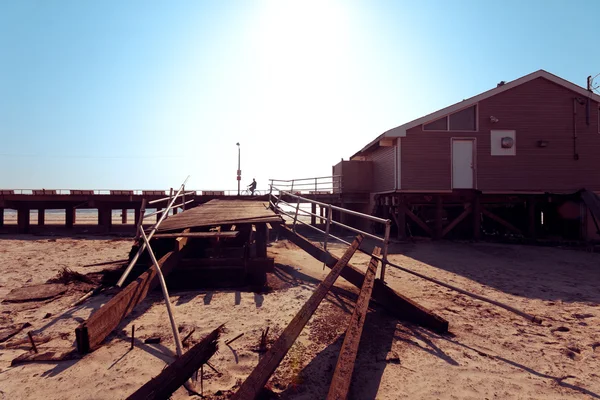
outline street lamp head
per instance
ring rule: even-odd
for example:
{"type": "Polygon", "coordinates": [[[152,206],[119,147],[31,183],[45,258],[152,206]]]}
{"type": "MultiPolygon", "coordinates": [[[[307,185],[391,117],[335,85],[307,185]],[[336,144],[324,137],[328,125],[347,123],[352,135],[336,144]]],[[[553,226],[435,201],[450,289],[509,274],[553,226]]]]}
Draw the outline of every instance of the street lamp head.
{"type": "Polygon", "coordinates": [[[240,146],[240,143],[238,142],[235,144],[238,146],[240,146]]]}

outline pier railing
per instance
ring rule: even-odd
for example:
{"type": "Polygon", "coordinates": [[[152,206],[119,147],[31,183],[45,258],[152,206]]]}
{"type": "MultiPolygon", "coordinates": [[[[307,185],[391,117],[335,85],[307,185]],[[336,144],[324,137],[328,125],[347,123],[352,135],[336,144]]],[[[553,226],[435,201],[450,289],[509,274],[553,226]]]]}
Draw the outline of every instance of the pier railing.
{"type": "Polygon", "coordinates": [[[273,189],[277,191],[282,190],[297,194],[328,194],[339,193],[342,191],[341,182],[342,175],[334,175],[330,176],[286,180],[274,179],[270,179],[271,193],[273,189]]]}
{"type": "MultiPolygon", "coordinates": [[[[359,250],[369,255],[377,258],[382,262],[381,275],[382,282],[385,278],[385,269],[388,262],[387,259],[391,225],[391,220],[377,217],[314,200],[301,196],[299,192],[293,192],[272,184],[269,199],[269,205],[275,212],[285,215],[293,220],[292,228],[295,233],[297,224],[301,224],[310,228],[324,235],[323,248],[326,252],[329,239],[333,239],[349,245],[352,243],[331,233],[331,227],[336,226],[365,236],[381,243],[382,252],[380,256],[375,256],[370,252],[359,250]],[[364,231],[340,221],[343,214],[350,215],[365,220],[379,224],[384,225],[384,234],[380,235],[364,231]],[[312,212],[305,210],[300,207],[300,203],[309,203],[319,207],[325,210],[325,216],[316,214],[312,212]],[[324,230],[314,225],[304,222],[300,217],[309,216],[315,220],[319,219],[322,224],[325,220],[325,228],[324,230]],[[284,201],[284,195],[287,199],[292,198],[296,200],[295,204],[284,201]],[[294,212],[289,212],[283,209],[282,204],[294,210],[294,212]],[[339,216],[338,220],[334,219],[333,214],[334,210],[339,216]]],[[[276,182],[279,180],[270,180],[276,182]]]]}

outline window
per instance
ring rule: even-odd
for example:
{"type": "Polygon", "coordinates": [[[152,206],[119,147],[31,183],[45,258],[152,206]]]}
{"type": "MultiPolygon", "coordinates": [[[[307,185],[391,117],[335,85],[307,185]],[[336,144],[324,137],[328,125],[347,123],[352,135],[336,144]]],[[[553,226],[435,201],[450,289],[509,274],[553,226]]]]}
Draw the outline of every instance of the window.
{"type": "Polygon", "coordinates": [[[449,131],[476,131],[476,106],[473,106],[450,115],[449,118],[449,131]]]}
{"type": "Polygon", "coordinates": [[[448,117],[444,117],[424,125],[422,130],[437,131],[444,131],[448,130],[448,126],[447,121],[448,117]]]}
{"type": "Polygon", "coordinates": [[[477,106],[475,105],[453,113],[423,125],[423,131],[477,131],[477,106]]]}

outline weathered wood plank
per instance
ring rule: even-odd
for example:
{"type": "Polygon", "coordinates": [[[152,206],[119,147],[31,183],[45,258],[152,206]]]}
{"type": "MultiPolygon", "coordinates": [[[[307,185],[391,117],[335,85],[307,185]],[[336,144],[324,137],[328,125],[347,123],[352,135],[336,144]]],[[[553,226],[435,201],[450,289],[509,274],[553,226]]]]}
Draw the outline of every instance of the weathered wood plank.
{"type": "Polygon", "coordinates": [[[360,234],[348,248],[342,257],[335,265],[325,279],[319,285],[315,291],[288,325],[271,348],[267,352],[231,399],[235,400],[248,400],[255,399],[285,356],[301,332],[304,327],[335,282],[344,268],[360,245],[363,239],[360,234]]]}
{"type": "Polygon", "coordinates": [[[172,363],[157,376],[153,378],[128,397],[129,400],[140,400],[167,399],[193,375],[201,366],[207,362],[218,349],[218,341],[222,327],[222,325],[205,337],[179,358],[172,363]]]}
{"type": "MultiPolygon", "coordinates": [[[[370,261],[359,297],[356,302],[354,310],[344,339],[330,387],[327,400],[343,400],[347,398],[350,386],[353,371],[366,315],[374,284],[376,271],[378,264],[378,259],[373,257],[370,261]]],[[[380,256],[380,247],[374,247],[373,255],[380,256]]]]}
{"type": "MultiPolygon", "coordinates": [[[[80,353],[86,353],[95,350],[104,340],[120,323],[131,312],[135,306],[144,300],[148,292],[159,286],[159,281],[155,268],[150,268],[118,293],[107,303],[95,312],[85,321],[76,328],[76,332],[77,348],[80,353]]],[[[185,255],[184,247],[187,242],[188,238],[178,238],[175,250],[172,251],[163,256],[158,262],[164,277],[168,275],[185,255]]]]}
{"type": "MultiPolygon", "coordinates": [[[[376,279],[373,292],[373,299],[382,305],[393,315],[402,320],[405,320],[425,327],[439,333],[448,333],[448,322],[444,319],[409,299],[403,296],[383,283],[380,279],[376,279]]],[[[287,227],[281,225],[280,230],[281,234],[312,256],[331,268],[338,260],[338,258],[316,246],[307,239],[302,236],[295,233],[287,227]]],[[[357,268],[350,264],[342,271],[341,276],[360,289],[364,280],[364,274],[357,268]]]]}

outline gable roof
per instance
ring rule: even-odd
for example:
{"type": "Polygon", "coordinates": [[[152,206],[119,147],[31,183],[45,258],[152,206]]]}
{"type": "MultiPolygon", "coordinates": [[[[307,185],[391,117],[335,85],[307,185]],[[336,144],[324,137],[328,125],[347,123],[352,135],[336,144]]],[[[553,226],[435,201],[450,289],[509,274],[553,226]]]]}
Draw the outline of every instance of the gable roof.
{"type": "Polygon", "coordinates": [[[481,101],[518,86],[538,78],[544,78],[554,83],[564,87],[585,97],[600,103],[600,96],[593,93],[573,83],[559,77],[544,70],[539,70],[534,72],[472,97],[409,122],[389,130],[380,135],[351,157],[352,158],[369,149],[384,137],[405,137],[407,130],[433,120],[435,120],[444,116],[476,104],[481,101]]]}

